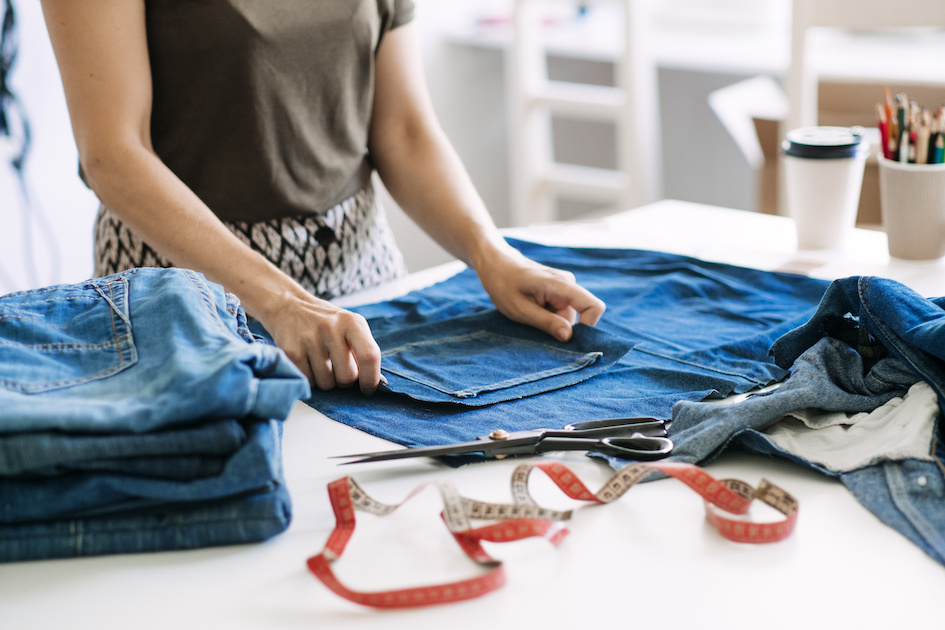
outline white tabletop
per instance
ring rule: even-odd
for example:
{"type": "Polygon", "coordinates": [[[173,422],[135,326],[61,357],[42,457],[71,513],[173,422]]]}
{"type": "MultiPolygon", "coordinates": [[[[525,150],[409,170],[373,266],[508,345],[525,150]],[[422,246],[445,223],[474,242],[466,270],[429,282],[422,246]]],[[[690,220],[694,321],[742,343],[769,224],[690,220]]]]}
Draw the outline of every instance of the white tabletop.
{"type": "MultiPolygon", "coordinates": [[[[509,502],[509,475],[516,462],[500,461],[453,470],[433,461],[403,461],[338,467],[329,456],[385,448],[390,444],[333,421],[299,403],[284,427],[285,474],[294,505],[294,521],[287,532],[265,543],[202,550],[21,563],[0,565],[0,629],[120,628],[228,628],[481,628],[496,621],[528,628],[557,628],[597,622],[613,628],[661,628],[936,627],[942,620],[935,607],[945,589],[945,569],[858,504],[842,484],[784,461],[730,453],[705,468],[717,478],[734,477],[755,485],[764,477],[792,493],[801,503],[794,535],[779,544],[748,546],[727,542],[705,522],[701,498],[672,478],[638,486],[612,505],[579,509],[569,526],[571,533],[557,549],[540,539],[488,546],[489,553],[504,561],[509,583],[499,591],[467,602],[411,611],[375,612],[333,595],[306,571],[305,558],[320,551],[335,524],[325,489],[329,481],[351,474],[376,500],[399,503],[417,483],[447,477],[469,498],[509,502]]],[[[928,295],[945,295],[945,267],[941,262],[911,263],[889,260],[881,232],[857,231],[847,250],[825,253],[795,252],[792,223],[788,219],[669,201],[586,224],[519,229],[508,233],[550,244],[658,249],[766,269],[806,269],[821,278],[873,273],[902,280],[928,295]]],[[[439,496],[431,488],[385,519],[359,514],[357,533],[334,570],[349,586],[363,590],[398,588],[472,577],[482,571],[462,555],[439,518],[439,496]]],[[[346,301],[385,299],[456,272],[456,263],[346,301]]],[[[560,457],[595,491],[609,475],[609,468],[578,453],[560,457]]],[[[538,502],[549,507],[576,506],[538,474],[531,485],[538,502]]]]}

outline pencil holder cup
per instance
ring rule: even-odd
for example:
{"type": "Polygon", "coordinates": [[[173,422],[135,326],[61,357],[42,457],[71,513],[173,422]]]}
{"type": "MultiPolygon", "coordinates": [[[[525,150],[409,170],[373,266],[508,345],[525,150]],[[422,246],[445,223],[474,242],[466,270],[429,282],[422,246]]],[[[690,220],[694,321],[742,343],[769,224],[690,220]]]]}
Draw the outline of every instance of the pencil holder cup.
{"type": "Polygon", "coordinates": [[[945,164],[920,164],[902,163],[886,159],[879,155],[879,168],[880,200],[883,226],[888,238],[888,247],[890,256],[903,259],[916,260],[938,259],[945,255],[945,164]]]}
{"type": "Polygon", "coordinates": [[[860,128],[824,127],[810,127],[790,131],[782,145],[787,198],[788,214],[795,222],[798,248],[806,250],[831,249],[841,247],[855,226],[865,163],[869,152],[869,143],[865,141],[860,128]]]}

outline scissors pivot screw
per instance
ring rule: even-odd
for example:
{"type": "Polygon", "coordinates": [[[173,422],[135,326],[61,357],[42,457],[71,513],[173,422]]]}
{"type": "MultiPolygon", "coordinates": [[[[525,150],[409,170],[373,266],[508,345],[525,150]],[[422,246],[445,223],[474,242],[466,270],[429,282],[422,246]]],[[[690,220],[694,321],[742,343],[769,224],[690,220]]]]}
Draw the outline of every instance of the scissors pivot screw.
{"type": "Polygon", "coordinates": [[[509,434],[508,431],[501,429],[497,429],[492,432],[488,435],[489,439],[494,440],[505,440],[509,438],[509,434]]]}

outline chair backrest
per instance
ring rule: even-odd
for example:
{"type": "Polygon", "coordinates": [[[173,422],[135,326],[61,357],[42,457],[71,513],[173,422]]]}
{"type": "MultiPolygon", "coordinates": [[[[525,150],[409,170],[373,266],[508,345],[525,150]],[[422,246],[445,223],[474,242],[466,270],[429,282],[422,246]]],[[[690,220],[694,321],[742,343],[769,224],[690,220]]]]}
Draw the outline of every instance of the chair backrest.
{"type": "Polygon", "coordinates": [[[793,0],[792,22],[791,57],[787,89],[790,108],[787,129],[817,125],[817,78],[808,66],[806,45],[809,28],[820,27],[866,29],[937,26],[945,27],[945,0],[793,0]]]}

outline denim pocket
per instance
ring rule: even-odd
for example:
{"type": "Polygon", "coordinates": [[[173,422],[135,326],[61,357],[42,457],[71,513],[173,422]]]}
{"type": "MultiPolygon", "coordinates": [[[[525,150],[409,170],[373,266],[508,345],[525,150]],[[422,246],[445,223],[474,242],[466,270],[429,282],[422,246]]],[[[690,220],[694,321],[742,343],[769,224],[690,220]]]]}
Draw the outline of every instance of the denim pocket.
{"type": "Polygon", "coordinates": [[[428,402],[449,402],[472,406],[480,406],[522,398],[566,387],[588,379],[609,367],[632,348],[633,343],[580,324],[575,326],[572,339],[564,344],[540,331],[512,321],[492,310],[482,315],[463,317],[403,330],[377,339],[382,351],[381,369],[387,381],[384,390],[428,402]]]}
{"type": "Polygon", "coordinates": [[[34,394],[77,385],[111,376],[134,365],[138,358],[132,334],[128,302],[128,281],[122,274],[80,285],[57,286],[0,297],[0,352],[5,358],[0,364],[0,387],[25,394],[34,394]]]}

